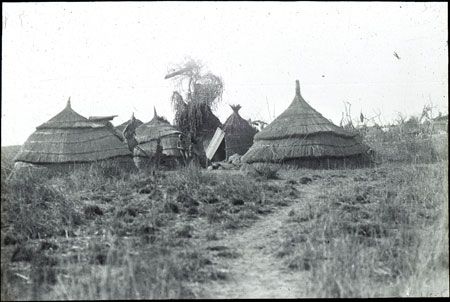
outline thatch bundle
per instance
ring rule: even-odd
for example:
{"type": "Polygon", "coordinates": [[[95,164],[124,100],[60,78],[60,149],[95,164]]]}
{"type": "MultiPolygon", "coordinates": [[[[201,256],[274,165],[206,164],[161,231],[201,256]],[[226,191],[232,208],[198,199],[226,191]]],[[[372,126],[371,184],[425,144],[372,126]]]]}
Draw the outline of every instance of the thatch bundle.
{"type": "Polygon", "coordinates": [[[360,166],[366,163],[366,152],[368,148],[357,141],[354,135],[335,125],[310,106],[303,98],[300,93],[299,81],[296,81],[296,95],[290,106],[268,126],[263,130],[255,135],[253,145],[243,157],[242,161],[249,164],[266,163],[289,165],[296,167],[321,168],[330,168],[360,166]]]}
{"type": "Polygon", "coordinates": [[[112,160],[116,163],[130,167],[134,166],[132,160],[132,154],[128,149],[126,144],[120,139],[109,121],[98,121],[94,119],[89,120],[72,110],[69,100],[65,109],[45,123],[37,127],[35,132],[31,134],[16,157],[14,161],[48,166],[49,167],[60,168],[65,169],[70,166],[82,164],[87,164],[101,161],[112,160]]]}
{"type": "Polygon", "coordinates": [[[257,130],[250,125],[247,121],[240,116],[238,111],[241,109],[241,105],[231,105],[233,112],[228,118],[224,124],[223,129],[225,133],[225,145],[226,157],[227,159],[234,154],[244,155],[253,144],[253,139],[257,131],[257,130]]]}
{"type": "Polygon", "coordinates": [[[184,147],[181,142],[181,141],[186,138],[184,134],[173,126],[163,117],[158,116],[155,109],[155,115],[151,121],[136,128],[136,139],[138,144],[133,153],[134,155],[134,160],[138,168],[142,169],[151,166],[156,161],[158,140],[162,149],[162,153],[161,164],[167,166],[173,166],[182,163],[184,154],[183,155],[184,147]]]}

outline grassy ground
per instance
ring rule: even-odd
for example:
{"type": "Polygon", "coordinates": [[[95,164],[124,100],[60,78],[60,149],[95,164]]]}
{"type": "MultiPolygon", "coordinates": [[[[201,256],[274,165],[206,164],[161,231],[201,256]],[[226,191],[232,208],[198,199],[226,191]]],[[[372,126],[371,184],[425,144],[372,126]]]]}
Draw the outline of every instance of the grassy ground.
{"type": "Polygon", "coordinates": [[[225,277],[211,268],[210,260],[202,256],[201,247],[194,246],[191,241],[197,221],[206,221],[206,227],[201,234],[208,240],[216,240],[225,232],[245,227],[259,216],[269,213],[279,201],[278,197],[292,193],[284,188],[269,186],[262,181],[247,178],[242,175],[231,175],[211,173],[190,167],[180,171],[163,173],[150,177],[144,174],[124,174],[108,178],[97,170],[83,171],[64,176],[49,175],[44,171],[25,173],[8,179],[5,190],[1,190],[4,218],[2,222],[2,245],[5,258],[2,284],[7,284],[3,292],[6,296],[21,299],[107,299],[196,297],[187,284],[225,277]]]}
{"type": "MultiPolygon", "coordinates": [[[[255,222],[297,204],[282,221],[278,233],[282,242],[274,247],[274,256],[287,270],[308,272],[308,279],[298,283],[298,287],[306,287],[307,297],[366,297],[443,295],[435,287],[448,273],[448,192],[447,161],[428,164],[386,164],[374,169],[327,171],[300,170],[278,173],[281,179],[248,176],[235,171],[206,171],[191,167],[178,171],[162,172],[155,175],[120,173],[111,177],[94,168],[62,176],[40,171],[18,175],[7,180],[2,176],[2,298],[12,300],[202,298],[202,289],[217,281],[225,282],[232,277],[219,268],[209,249],[212,243],[251,227],[255,222]],[[296,188],[301,184],[307,186],[310,181],[318,184],[316,197],[307,199],[296,188]]],[[[234,258],[240,255],[218,249],[221,258],[234,258]]]]}
{"type": "Polygon", "coordinates": [[[282,260],[289,269],[311,272],[307,285],[309,297],[383,297],[448,295],[448,187],[447,173],[445,165],[435,164],[431,165],[406,165],[356,171],[352,173],[339,173],[325,177],[322,194],[318,200],[310,200],[301,212],[291,211],[282,230],[284,239],[276,255],[282,260]],[[434,285],[429,282],[443,281],[434,285]]]}

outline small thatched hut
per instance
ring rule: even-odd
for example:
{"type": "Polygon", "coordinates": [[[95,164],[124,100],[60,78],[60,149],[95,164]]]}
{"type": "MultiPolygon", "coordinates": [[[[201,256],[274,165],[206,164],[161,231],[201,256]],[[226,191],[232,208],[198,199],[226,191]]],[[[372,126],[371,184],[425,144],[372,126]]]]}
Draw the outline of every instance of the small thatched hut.
{"type": "Polygon", "coordinates": [[[19,164],[26,163],[43,166],[62,171],[66,171],[72,168],[90,165],[93,163],[100,163],[105,166],[112,165],[116,167],[131,169],[134,167],[131,153],[128,149],[126,143],[121,140],[110,123],[111,117],[93,118],[90,120],[75,112],[71,107],[69,98],[66,108],[55,116],[45,123],[37,127],[35,132],[31,134],[16,157],[15,162],[19,164]]]}
{"type": "Polygon", "coordinates": [[[228,158],[234,154],[244,155],[253,143],[253,137],[258,131],[250,125],[248,121],[245,120],[239,115],[240,105],[230,105],[233,111],[224,124],[223,129],[218,128],[206,151],[208,157],[213,161],[221,161],[228,158]]]}
{"type": "Polygon", "coordinates": [[[261,131],[255,135],[253,145],[242,158],[243,163],[252,164],[256,167],[260,164],[268,164],[286,168],[292,167],[321,168],[357,167],[368,163],[368,158],[366,154],[369,148],[358,142],[355,138],[355,134],[350,133],[335,125],[310,106],[301,96],[299,82],[296,80],[296,95],[290,106],[270,124],[261,131]]]}
{"type": "Polygon", "coordinates": [[[136,139],[138,144],[134,149],[133,153],[136,166],[140,169],[152,167],[156,164],[157,158],[157,153],[158,139],[162,150],[162,156],[159,158],[161,166],[168,167],[174,167],[183,163],[185,156],[183,142],[186,138],[184,134],[169,123],[164,117],[158,116],[155,109],[153,120],[143,124],[136,128],[136,139]]]}
{"type": "MultiPolygon", "coordinates": [[[[131,120],[128,120],[123,123],[115,127],[118,132],[122,133],[123,131],[130,121],[131,120]]],[[[141,120],[137,119],[135,119],[135,122],[138,128],[140,126],[144,123],[141,120]]]]}
{"type": "Polygon", "coordinates": [[[240,105],[231,105],[233,112],[228,118],[224,124],[223,129],[225,133],[225,142],[226,158],[228,159],[231,155],[236,154],[242,155],[246,153],[253,143],[253,139],[257,131],[256,129],[251,126],[248,122],[239,115],[240,105]]]}

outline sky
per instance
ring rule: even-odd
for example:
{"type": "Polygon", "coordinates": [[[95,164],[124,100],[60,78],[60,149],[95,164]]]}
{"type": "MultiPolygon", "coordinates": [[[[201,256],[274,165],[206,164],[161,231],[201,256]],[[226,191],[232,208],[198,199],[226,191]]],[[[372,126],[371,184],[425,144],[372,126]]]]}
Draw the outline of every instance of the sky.
{"type": "Polygon", "coordinates": [[[303,98],[325,117],[339,125],[346,104],[351,104],[351,117],[356,120],[361,112],[368,118],[377,116],[376,122],[386,124],[394,121],[400,116],[420,115],[424,104],[433,105],[433,115],[448,114],[448,26],[447,3],[412,2],[151,2],[8,3],[2,2],[2,91],[1,146],[23,144],[36,127],[50,119],[64,108],[69,97],[74,110],[84,116],[119,115],[112,122],[117,125],[129,119],[133,111],[137,119],[147,122],[153,117],[153,108],[172,122],[174,114],[170,101],[176,83],[163,79],[170,67],[189,57],[202,61],[206,70],[222,77],[224,84],[223,98],[215,113],[223,123],[231,113],[230,104],[241,104],[241,117],[270,122],[287,108],[295,96],[295,80],[299,79],[303,98]]]}

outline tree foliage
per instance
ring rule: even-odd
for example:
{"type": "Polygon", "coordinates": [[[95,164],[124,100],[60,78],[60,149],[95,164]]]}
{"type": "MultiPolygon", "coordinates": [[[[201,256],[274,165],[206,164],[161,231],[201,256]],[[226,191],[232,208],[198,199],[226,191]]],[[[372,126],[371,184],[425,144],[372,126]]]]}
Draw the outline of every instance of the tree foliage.
{"type": "Polygon", "coordinates": [[[213,115],[212,110],[216,108],[221,101],[223,90],[223,80],[219,77],[209,72],[205,73],[202,72],[203,66],[201,62],[191,59],[186,59],[184,63],[176,65],[166,76],[166,79],[171,78],[175,81],[176,88],[177,90],[172,93],[171,102],[175,112],[175,119],[174,123],[185,133],[189,133],[195,137],[197,136],[198,132],[213,115]]]}

